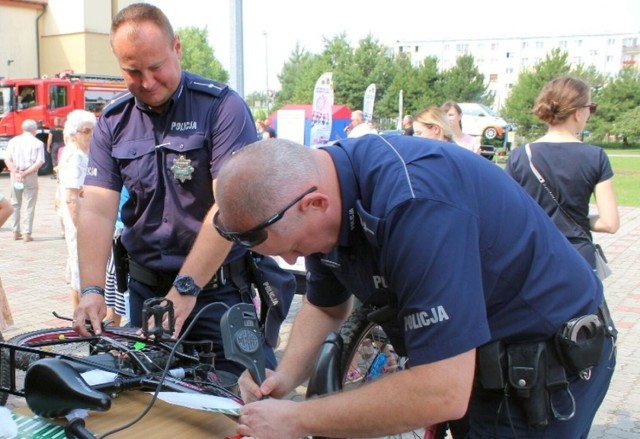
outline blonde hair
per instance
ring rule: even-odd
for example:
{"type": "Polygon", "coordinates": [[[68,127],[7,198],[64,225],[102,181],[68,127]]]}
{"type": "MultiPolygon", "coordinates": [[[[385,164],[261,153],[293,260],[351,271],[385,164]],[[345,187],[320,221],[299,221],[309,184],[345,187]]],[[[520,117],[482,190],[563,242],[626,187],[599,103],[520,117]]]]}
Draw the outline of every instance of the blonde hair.
{"type": "Polygon", "coordinates": [[[431,106],[424,109],[414,117],[414,122],[418,122],[427,125],[435,125],[440,128],[443,138],[448,141],[453,141],[453,133],[446,113],[440,107],[431,106]]]}

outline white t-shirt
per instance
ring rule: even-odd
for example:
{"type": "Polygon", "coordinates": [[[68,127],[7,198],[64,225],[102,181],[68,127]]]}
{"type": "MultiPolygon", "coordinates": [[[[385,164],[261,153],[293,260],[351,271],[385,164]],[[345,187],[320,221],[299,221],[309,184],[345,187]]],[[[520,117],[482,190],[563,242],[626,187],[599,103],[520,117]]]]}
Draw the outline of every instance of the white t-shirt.
{"type": "Polygon", "coordinates": [[[362,136],[366,134],[377,134],[377,131],[375,129],[371,129],[367,123],[361,123],[353,128],[349,133],[348,136],[350,138],[358,137],[362,136]]]}

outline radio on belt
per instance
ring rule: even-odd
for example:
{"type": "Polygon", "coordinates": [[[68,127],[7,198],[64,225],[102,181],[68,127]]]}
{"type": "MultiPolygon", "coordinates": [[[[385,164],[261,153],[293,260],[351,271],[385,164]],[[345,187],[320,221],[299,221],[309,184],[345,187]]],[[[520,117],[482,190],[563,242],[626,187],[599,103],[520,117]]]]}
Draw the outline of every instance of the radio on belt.
{"type": "Polygon", "coordinates": [[[260,384],[266,379],[265,366],[265,361],[263,347],[264,341],[257,316],[255,307],[251,304],[243,303],[239,303],[229,308],[224,314],[221,319],[221,329],[224,353],[226,358],[240,363],[248,369],[252,377],[256,383],[260,384]]]}

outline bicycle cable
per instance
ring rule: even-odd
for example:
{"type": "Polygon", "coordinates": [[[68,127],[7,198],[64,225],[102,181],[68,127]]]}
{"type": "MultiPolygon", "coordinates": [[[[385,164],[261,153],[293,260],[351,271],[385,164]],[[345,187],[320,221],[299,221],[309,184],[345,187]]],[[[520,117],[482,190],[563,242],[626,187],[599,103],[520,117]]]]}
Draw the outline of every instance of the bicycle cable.
{"type": "Polygon", "coordinates": [[[228,310],[230,307],[226,304],[222,302],[214,302],[204,306],[194,317],[181,336],[176,341],[169,354],[166,365],[157,385],[151,400],[143,412],[138,417],[124,425],[111,430],[100,436],[98,436],[98,439],[102,439],[129,428],[136,424],[145,417],[154,405],[163,386],[166,377],[170,369],[171,363],[178,347],[184,340],[203,312],[209,308],[216,305],[222,306],[228,310]]]}

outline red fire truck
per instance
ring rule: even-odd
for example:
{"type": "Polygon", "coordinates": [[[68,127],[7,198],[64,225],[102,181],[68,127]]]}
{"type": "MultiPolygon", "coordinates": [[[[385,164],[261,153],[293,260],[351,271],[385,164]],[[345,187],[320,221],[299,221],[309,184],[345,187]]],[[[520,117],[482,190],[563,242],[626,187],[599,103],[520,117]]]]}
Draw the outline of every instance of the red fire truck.
{"type": "MultiPolygon", "coordinates": [[[[31,79],[0,79],[0,172],[5,166],[4,161],[7,144],[10,138],[20,134],[22,122],[26,119],[31,119],[37,122],[39,128],[37,137],[45,143],[50,129],[53,125],[55,116],[65,118],[68,113],[75,109],[83,109],[94,112],[98,117],[103,106],[120,93],[127,89],[121,77],[101,75],[77,74],[70,72],[64,72],[53,78],[31,79]]],[[[51,172],[51,160],[46,153],[47,161],[39,173],[46,174],[51,172]]]]}

